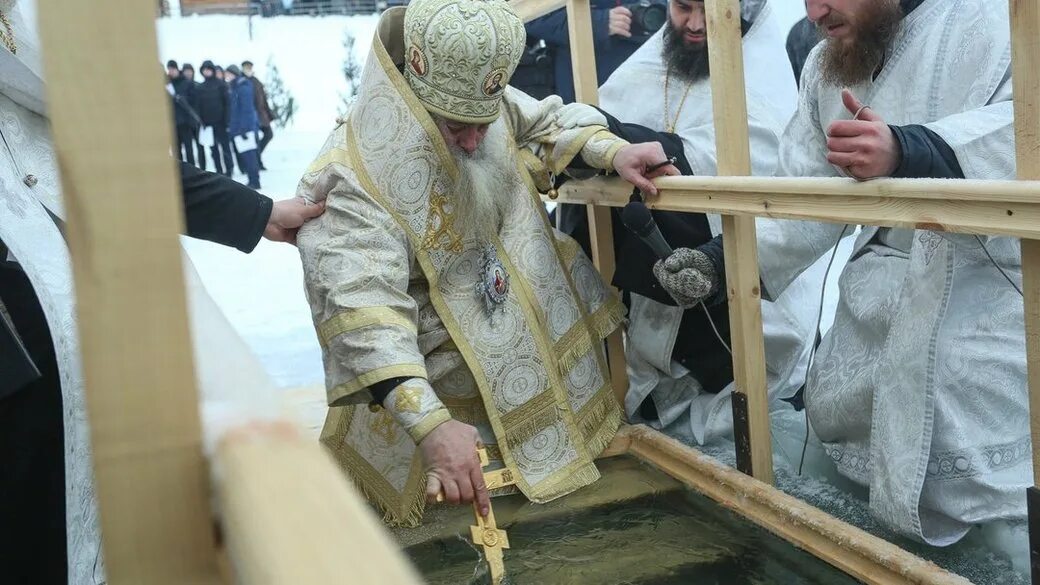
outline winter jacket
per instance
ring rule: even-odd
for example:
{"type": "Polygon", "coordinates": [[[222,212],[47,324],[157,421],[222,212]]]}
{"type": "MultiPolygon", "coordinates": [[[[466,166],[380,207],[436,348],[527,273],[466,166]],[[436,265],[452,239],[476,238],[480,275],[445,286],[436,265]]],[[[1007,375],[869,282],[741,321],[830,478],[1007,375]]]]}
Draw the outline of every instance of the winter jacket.
{"type": "Polygon", "coordinates": [[[226,128],[229,121],[229,95],[226,83],[214,77],[210,77],[197,87],[196,92],[197,111],[204,125],[226,128]]]}
{"type": "Polygon", "coordinates": [[[273,118],[266,93],[263,83],[254,77],[250,77],[254,88],[255,105],[261,127],[270,127],[273,118]]]}
{"type": "Polygon", "coordinates": [[[259,130],[259,121],[255,103],[254,85],[245,77],[238,77],[231,83],[230,94],[230,112],[228,124],[228,128],[230,136],[238,136],[250,132],[255,132],[259,130]]]}
{"type": "MultiPolygon", "coordinates": [[[[526,26],[528,37],[543,40],[552,50],[555,72],[556,93],[567,103],[575,101],[575,95],[566,10],[561,9],[529,22],[526,26]]],[[[639,48],[648,37],[630,39],[609,34],[609,11],[619,5],[615,0],[591,0],[592,23],[598,83],[603,84],[613,71],[639,48]]]]}
{"type": "Polygon", "coordinates": [[[197,103],[196,102],[195,83],[182,76],[172,81],[174,92],[174,119],[177,126],[186,125],[198,127],[197,103]]]}

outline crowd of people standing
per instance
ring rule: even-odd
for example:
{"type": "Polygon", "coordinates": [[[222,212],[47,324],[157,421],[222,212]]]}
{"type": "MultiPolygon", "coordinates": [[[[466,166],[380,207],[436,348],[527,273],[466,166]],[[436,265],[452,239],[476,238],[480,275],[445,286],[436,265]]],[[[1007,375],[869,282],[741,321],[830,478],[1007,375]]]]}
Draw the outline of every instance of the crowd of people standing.
{"type": "Polygon", "coordinates": [[[254,76],[253,63],[247,60],[238,65],[222,67],[207,59],[200,68],[203,81],[196,81],[194,65],[187,63],[180,65],[171,59],[167,64],[167,89],[173,101],[175,133],[175,149],[180,160],[207,170],[206,148],[210,150],[214,171],[228,177],[232,176],[236,163],[239,170],[248,177],[248,185],[256,190],[260,188],[259,171],[266,170],[262,158],[263,152],[273,137],[272,122],[273,117],[263,83],[254,76]]]}

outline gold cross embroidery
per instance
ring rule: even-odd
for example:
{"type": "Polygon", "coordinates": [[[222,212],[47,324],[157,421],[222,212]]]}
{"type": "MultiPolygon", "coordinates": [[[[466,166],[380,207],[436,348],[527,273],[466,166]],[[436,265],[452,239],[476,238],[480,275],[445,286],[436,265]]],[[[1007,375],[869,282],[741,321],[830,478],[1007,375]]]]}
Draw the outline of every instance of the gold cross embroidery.
{"type": "Polygon", "coordinates": [[[399,412],[408,412],[418,414],[421,408],[421,400],[424,390],[421,388],[402,386],[397,389],[395,399],[395,409],[399,412]]]}
{"type": "Polygon", "coordinates": [[[385,409],[382,409],[377,416],[372,419],[369,424],[370,430],[375,434],[383,438],[387,444],[392,444],[396,442],[397,436],[397,427],[396,423],[391,417],[385,409]]]}
{"type": "Polygon", "coordinates": [[[430,194],[430,206],[426,234],[422,243],[422,248],[428,250],[444,250],[457,253],[463,251],[463,242],[461,237],[454,228],[455,218],[454,213],[447,210],[449,203],[448,197],[434,191],[430,194]]]}

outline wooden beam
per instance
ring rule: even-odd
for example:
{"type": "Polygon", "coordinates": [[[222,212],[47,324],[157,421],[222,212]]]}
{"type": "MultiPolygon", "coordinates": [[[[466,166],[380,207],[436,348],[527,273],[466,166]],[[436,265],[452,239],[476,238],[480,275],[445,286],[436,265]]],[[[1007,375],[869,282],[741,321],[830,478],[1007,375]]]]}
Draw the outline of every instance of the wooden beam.
{"type": "MultiPolygon", "coordinates": [[[[598,83],[590,4],[589,0],[570,0],[566,3],[575,95],[577,101],[592,105],[598,105],[598,83]]],[[[590,204],[586,207],[589,226],[589,232],[594,264],[605,281],[611,283],[615,269],[611,210],[604,207],[590,204]]],[[[622,335],[620,327],[607,338],[607,355],[612,385],[617,399],[622,406],[628,389],[628,380],[622,335]]]]}
{"type": "MultiPolygon", "coordinates": [[[[729,307],[732,355],[735,384],[733,405],[738,468],[766,483],[772,483],[773,475],[767,392],[755,221],[753,217],[724,215],[722,219],[729,307]]],[[[746,99],[744,84],[740,0],[708,0],[705,4],[708,37],[718,174],[722,176],[742,176],[751,174],[746,99]]]]}
{"type": "Polygon", "coordinates": [[[94,0],[90,2],[40,2],[39,15],[48,85],[49,110],[63,185],[77,300],[78,321],[105,559],[110,583],[199,583],[214,580],[217,569],[190,346],[178,233],[182,227],[182,207],[177,191],[171,147],[169,97],[165,94],[156,41],[153,3],[118,0],[94,0]]]}
{"type": "Polygon", "coordinates": [[[537,18],[555,11],[566,6],[566,0],[510,0],[509,3],[513,10],[524,22],[528,22],[537,18]]]}
{"type": "MultiPolygon", "coordinates": [[[[662,194],[651,204],[654,209],[674,211],[722,213],[788,219],[806,219],[829,222],[927,229],[959,233],[1040,238],[1040,181],[988,181],[883,180],[860,183],[845,179],[768,178],[748,177],[675,177],[656,180],[662,194]]],[[[569,183],[560,190],[559,202],[572,203],[598,202],[602,205],[622,206],[628,202],[628,189],[618,180],[594,179],[580,183],[569,183]]]]}
{"type": "MultiPolygon", "coordinates": [[[[1010,0],[1010,10],[1015,108],[1016,154],[1017,177],[1021,180],[1040,180],[1040,5],[1034,0],[1010,0]]],[[[1036,239],[1021,239],[1024,314],[1025,320],[1030,419],[1032,443],[1034,483],[1027,496],[1029,523],[1029,533],[1033,583],[1040,583],[1040,494],[1037,490],[1040,485],[1040,240],[1036,239]]]]}
{"type": "Polygon", "coordinates": [[[230,436],[220,444],[216,461],[221,477],[218,491],[225,535],[237,582],[256,585],[358,583],[417,584],[422,582],[384,528],[329,455],[317,443],[299,438],[291,426],[268,425],[243,430],[230,436]]]}
{"type": "Polygon", "coordinates": [[[970,585],[969,581],[917,557],[895,545],[835,518],[800,500],[743,474],[679,442],[645,426],[623,427],[618,434],[630,441],[630,453],[651,464],[736,513],[866,583],[880,585],[910,584],[921,585],[970,585]]]}
{"type": "MultiPolygon", "coordinates": [[[[1015,123],[1018,179],[1034,181],[1040,180],[1040,5],[1034,0],[1012,0],[1010,4],[1012,36],[1013,76],[1015,87],[1015,123]]],[[[1034,485],[1040,486],[1040,242],[1033,240],[1022,240],[1022,262],[1027,341],[1028,372],[1033,450],[1034,485]]]]}

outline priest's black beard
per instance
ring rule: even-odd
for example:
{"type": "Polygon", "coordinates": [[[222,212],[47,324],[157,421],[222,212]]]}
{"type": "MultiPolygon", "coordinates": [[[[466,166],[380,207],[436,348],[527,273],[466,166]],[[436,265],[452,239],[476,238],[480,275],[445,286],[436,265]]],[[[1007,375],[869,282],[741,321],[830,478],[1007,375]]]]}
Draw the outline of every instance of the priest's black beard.
{"type": "Polygon", "coordinates": [[[662,54],[669,71],[689,82],[693,82],[709,77],[709,63],[707,43],[697,46],[687,46],[684,41],[682,32],[676,30],[669,20],[664,27],[662,54]]]}
{"type": "MultiPolygon", "coordinates": [[[[845,41],[830,39],[823,49],[820,60],[820,70],[824,81],[834,86],[843,87],[853,86],[869,80],[883,63],[885,54],[898,31],[904,15],[903,11],[898,0],[878,0],[877,2],[863,4],[869,7],[857,20],[849,23],[853,31],[853,37],[845,41]]],[[[827,19],[817,24],[821,32],[835,19],[827,19]]]]}

